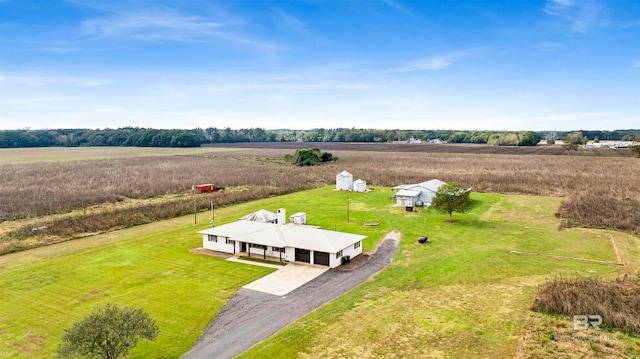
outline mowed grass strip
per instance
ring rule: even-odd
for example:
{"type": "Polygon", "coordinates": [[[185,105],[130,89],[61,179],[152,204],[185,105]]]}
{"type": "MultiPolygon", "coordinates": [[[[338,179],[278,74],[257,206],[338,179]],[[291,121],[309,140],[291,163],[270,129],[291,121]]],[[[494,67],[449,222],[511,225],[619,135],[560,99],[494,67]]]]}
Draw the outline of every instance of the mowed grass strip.
{"type": "MultiPolygon", "coordinates": [[[[469,214],[454,215],[455,223],[446,223],[446,216],[430,211],[414,213],[399,213],[388,204],[368,213],[386,226],[398,228],[404,233],[399,254],[391,265],[368,282],[313,312],[243,354],[240,358],[441,358],[499,358],[514,357],[521,337],[526,328],[531,305],[538,285],[558,275],[615,275],[629,269],[618,266],[510,254],[509,250],[524,250],[603,260],[616,260],[610,244],[606,239],[611,232],[599,230],[584,230],[558,231],[559,222],[554,215],[560,205],[560,198],[472,193],[474,205],[469,214]],[[426,245],[416,244],[417,234],[427,234],[433,243],[426,245]]],[[[639,238],[616,233],[624,238],[624,249],[629,256],[626,260],[637,264],[640,257],[629,249],[640,244],[639,238]]],[[[360,215],[356,208],[355,219],[360,215]]]]}
{"type": "Polygon", "coordinates": [[[47,162],[71,161],[119,158],[158,156],[193,155],[242,150],[237,148],[213,148],[209,147],[189,148],[147,147],[126,147],[56,147],[34,148],[6,148],[0,149],[0,165],[9,164],[17,164],[47,162]]]}

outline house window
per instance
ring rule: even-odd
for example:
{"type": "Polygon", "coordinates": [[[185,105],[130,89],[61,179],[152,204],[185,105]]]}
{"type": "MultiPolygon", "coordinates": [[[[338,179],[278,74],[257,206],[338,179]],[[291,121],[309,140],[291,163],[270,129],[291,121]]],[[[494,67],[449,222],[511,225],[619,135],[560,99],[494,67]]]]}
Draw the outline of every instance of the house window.
{"type": "Polygon", "coordinates": [[[341,250],[337,252],[336,255],[336,259],[340,258],[341,256],[342,258],[343,252],[342,250],[341,250]]]}
{"type": "Polygon", "coordinates": [[[354,244],[354,249],[356,249],[360,247],[361,245],[361,241],[359,241],[354,244]]]}
{"type": "Polygon", "coordinates": [[[250,247],[252,248],[267,249],[267,246],[253,243],[250,243],[250,247]]]}
{"type": "Polygon", "coordinates": [[[234,245],[235,243],[235,241],[234,240],[226,239],[226,244],[230,244],[234,245]]]}
{"type": "Polygon", "coordinates": [[[275,252],[285,252],[285,248],[273,247],[272,246],[272,251],[275,252]]]}
{"type": "Polygon", "coordinates": [[[211,242],[217,242],[217,236],[213,235],[208,235],[208,241],[211,242]]]}

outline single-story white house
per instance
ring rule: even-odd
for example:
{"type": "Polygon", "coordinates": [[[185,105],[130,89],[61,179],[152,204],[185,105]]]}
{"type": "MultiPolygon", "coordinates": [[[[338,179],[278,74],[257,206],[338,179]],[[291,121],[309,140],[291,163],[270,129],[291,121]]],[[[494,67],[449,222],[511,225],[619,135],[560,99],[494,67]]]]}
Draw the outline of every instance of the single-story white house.
{"type": "Polygon", "coordinates": [[[392,190],[400,190],[395,194],[396,206],[407,207],[422,206],[426,208],[430,206],[433,198],[440,187],[446,183],[437,179],[433,179],[428,181],[416,184],[399,185],[399,186],[392,187],[392,190]]]}
{"type": "Polygon", "coordinates": [[[342,257],[348,256],[352,258],[362,253],[362,241],[366,236],[321,229],[316,227],[296,224],[269,223],[242,220],[199,231],[203,236],[203,248],[232,254],[245,253],[249,256],[278,258],[282,261],[301,262],[327,266],[334,268],[342,264],[342,257]]]}
{"type": "Polygon", "coordinates": [[[351,191],[353,188],[353,175],[348,172],[345,170],[336,175],[336,190],[351,191]]]}

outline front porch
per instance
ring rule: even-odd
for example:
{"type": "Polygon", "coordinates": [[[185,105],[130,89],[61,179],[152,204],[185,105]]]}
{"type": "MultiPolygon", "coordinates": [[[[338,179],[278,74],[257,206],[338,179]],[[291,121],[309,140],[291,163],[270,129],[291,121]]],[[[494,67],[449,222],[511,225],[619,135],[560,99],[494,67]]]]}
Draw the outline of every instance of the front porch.
{"type": "Polygon", "coordinates": [[[235,253],[232,257],[243,260],[252,260],[268,262],[276,263],[281,265],[289,262],[283,257],[283,253],[280,253],[280,256],[277,257],[268,255],[264,252],[259,254],[255,252],[239,252],[235,253]]]}

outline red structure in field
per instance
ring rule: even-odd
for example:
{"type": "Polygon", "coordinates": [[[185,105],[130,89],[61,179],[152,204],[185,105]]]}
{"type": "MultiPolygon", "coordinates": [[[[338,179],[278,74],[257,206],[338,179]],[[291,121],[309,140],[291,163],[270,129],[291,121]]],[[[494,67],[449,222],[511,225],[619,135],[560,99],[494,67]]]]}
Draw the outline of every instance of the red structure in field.
{"type": "Polygon", "coordinates": [[[214,192],[215,190],[215,185],[213,184],[204,184],[200,185],[196,185],[195,188],[195,189],[197,193],[201,193],[214,192]]]}

